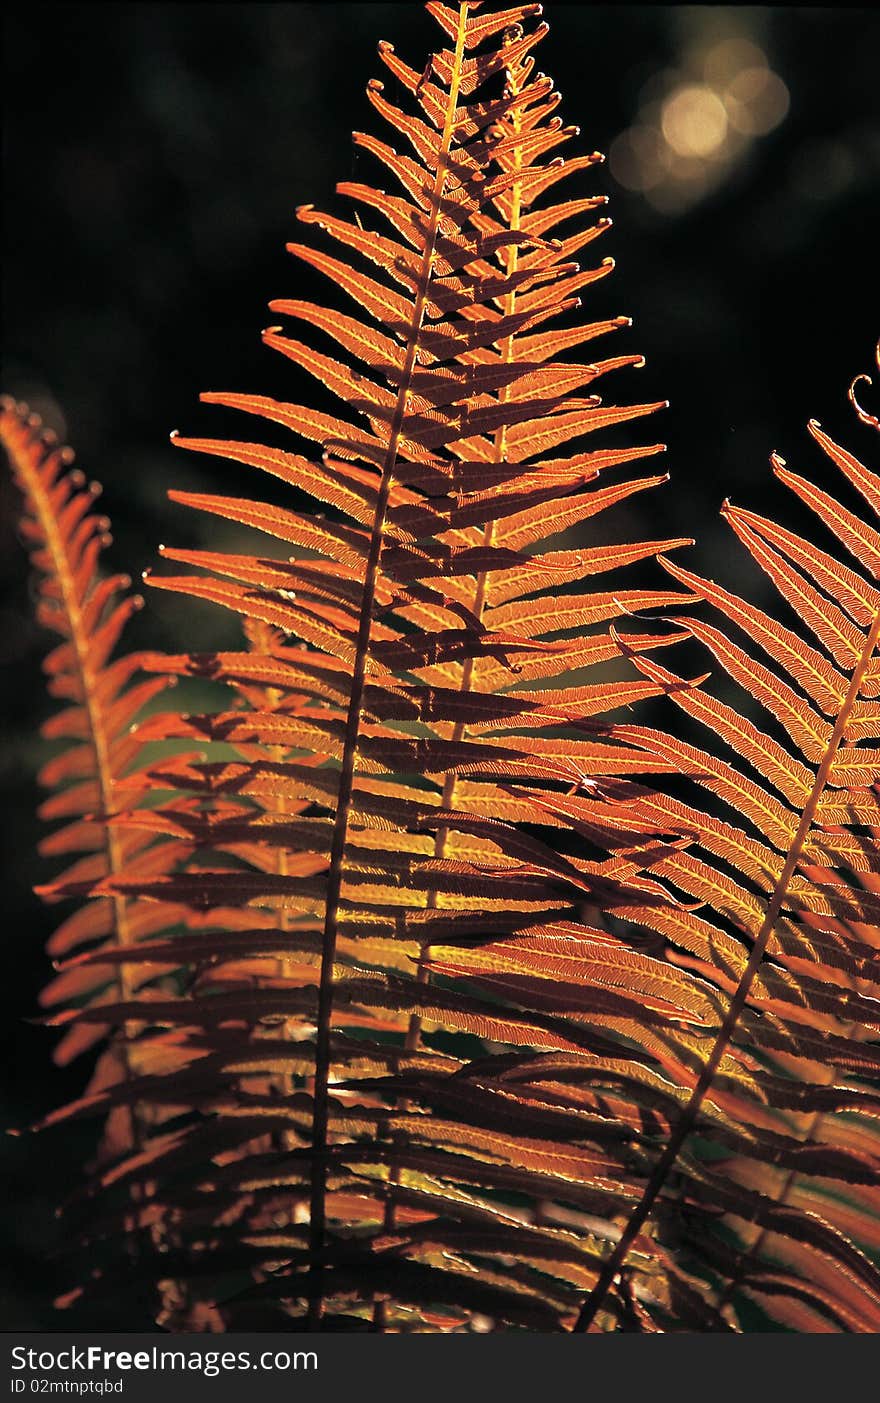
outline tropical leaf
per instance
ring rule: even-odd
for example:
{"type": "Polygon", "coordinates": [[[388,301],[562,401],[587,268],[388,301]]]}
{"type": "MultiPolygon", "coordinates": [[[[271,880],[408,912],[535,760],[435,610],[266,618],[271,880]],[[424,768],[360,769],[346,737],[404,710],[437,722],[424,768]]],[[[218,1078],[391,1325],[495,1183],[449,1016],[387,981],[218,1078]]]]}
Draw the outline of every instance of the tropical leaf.
{"type": "MultiPolygon", "coordinates": [[[[287,430],[290,447],[174,435],[177,448],[229,458],[295,489],[294,509],[210,495],[174,494],[178,501],[263,533],[255,555],[164,549],[187,573],[150,575],[152,586],[220,604],[243,620],[249,650],[155,660],[156,668],[226,684],[231,704],[209,715],[158,715],[139,725],[137,742],[185,742],[206,754],[152,767],[158,806],[120,816],[117,831],[193,854],[183,870],[83,875],[76,890],[185,911],[180,932],[114,957],[114,968],[189,970],[176,998],[123,996],[101,1011],[118,1027],[139,1014],[150,1045],[174,1050],[141,1087],[206,1117],[186,1137],[203,1168],[216,1132],[243,1182],[252,1159],[300,1163],[300,1190],[283,1211],[308,1218],[307,1244],[267,1245],[275,1294],[312,1324],[353,1310],[336,1252],[393,1251],[395,1262],[411,1261],[418,1291],[361,1264],[379,1328],[433,1302],[469,1317],[460,1270],[522,1298],[526,1272],[559,1272],[574,1250],[563,1234],[520,1227],[524,1264],[506,1268],[512,1233],[462,1236],[445,1209],[416,1231],[406,1211],[421,1180],[397,1156],[447,1144],[453,1165],[473,1154],[537,1174],[534,1215],[550,1177],[562,1184],[575,1163],[560,1131],[584,1122],[531,1102],[534,1154],[497,1130],[491,1096],[475,1097],[445,1049],[449,1036],[505,1056],[510,1046],[565,1053],[594,1046],[593,1019],[637,1017],[642,1003],[614,977],[601,989],[592,941],[609,942],[584,911],[662,896],[649,874],[666,845],[603,861],[598,848],[566,857],[538,835],[561,827],[537,802],[599,776],[644,770],[644,749],[604,738],[598,717],[664,688],[621,669],[612,623],[626,624],[635,651],[652,644],[633,619],[689,601],[690,592],[616,584],[619,571],[685,541],[575,547],[565,536],[663,476],[607,480],[616,469],[663,446],[613,447],[591,437],[655,412],[659,404],[607,404],[593,393],[607,375],[641,362],[630,354],[587,363],[559,357],[627,322],[571,323],[578,294],[612,266],[581,270],[571,258],[603,232],[607,219],[559,239],[555,227],[597,207],[594,197],[547,206],[550,189],[600,158],[555,156],[576,133],[553,115],[560,99],[529,57],[546,30],[529,6],[484,16],[468,5],[428,7],[449,37],[421,74],[382,46],[402,107],[374,82],[367,95],[411,150],[406,156],[372,136],[355,138],[402,187],[394,195],[347,183],[355,220],[303,207],[298,216],[317,241],[289,247],[349,300],[344,310],[286,299],[271,310],[296,322],[294,335],[273,326],[263,338],[340,401],[336,411],[225,391],[202,398],[287,430]],[[346,1199],[350,1218],[337,1219],[332,1176],[368,1151],[384,1207],[377,1222],[373,1197],[346,1199]],[[209,1048],[234,1027],[240,1058],[271,1045],[275,1061],[232,1076],[209,1048]],[[583,969],[561,998],[535,952],[545,951],[546,969],[583,969]],[[406,1072],[415,1058],[431,1074],[422,1089],[406,1072]],[[484,948],[492,973],[468,961],[484,948]],[[574,443],[571,457],[547,456],[574,443]]],[[[129,1158],[126,1184],[149,1180],[186,1241],[191,1184],[177,1185],[179,1142],[165,1138],[129,1158]]],[[[566,1265],[548,1319],[561,1320],[591,1273],[589,1250],[577,1275],[566,1265]]],[[[234,1210],[254,1236],[242,1266],[250,1274],[267,1205],[244,1193],[234,1210]]],[[[88,1008],[55,1016],[74,1034],[94,1017],[88,1008]]],[[[68,978],[91,978],[89,956],[70,964],[68,978]]],[[[672,973],[656,1008],[676,1008],[672,973]]],[[[76,1113],[97,1113],[111,1103],[87,1096],[76,1113]]],[[[662,972],[644,956],[646,987],[662,972]]]]}
{"type": "MultiPolygon", "coordinates": [[[[620,1302],[606,1315],[612,1295],[629,1275],[628,1258],[654,1212],[653,1234],[661,1239],[674,1184],[686,1246],[706,1263],[706,1294],[719,1314],[735,1322],[751,1300],[790,1329],[876,1332],[880,1320],[876,1222],[880,1151],[875,1102],[878,1083],[878,932],[876,818],[880,715],[875,702],[880,634],[880,533],[866,519],[788,468],[774,453],[772,467],[855,559],[855,566],[765,518],[726,502],[722,514],[780,595],[790,623],[750,604],[721,586],[667,561],[669,574],[727,617],[724,627],[680,615],[676,621],[707,649],[724,682],[724,701],[705,690],[683,690],[676,675],[645,657],[631,656],[645,678],[664,686],[679,709],[715,737],[706,750],[644,727],[615,727],[620,738],[676,765],[703,800],[619,783],[612,799],[599,805],[611,846],[631,844],[640,821],[690,839],[653,869],[685,907],[627,907],[624,916],[658,935],[669,965],[690,972],[708,996],[716,989],[724,1001],[685,1063],[664,1070],[675,1079],[677,1103],[640,1194],[578,1317],[578,1329],[614,1323],[620,1302]],[[754,708],[763,710],[769,731],[747,717],[754,708]]],[[[880,516],[880,479],[811,420],[810,435],[862,496],[873,516],[880,516]]],[[[596,806],[586,797],[574,812],[594,816],[596,806]]]]}
{"type": "MultiPolygon", "coordinates": [[[[147,790],[140,747],[131,737],[131,722],[165,689],[166,679],[141,675],[142,655],[113,655],[127,621],[144,601],[132,593],[127,575],[101,576],[99,559],[109,540],[109,520],[93,508],[101,488],[72,466],[74,458],[25,406],[4,398],[0,407],[0,437],[25,504],[19,530],[28,548],[38,583],[37,618],[61,639],[44,661],[50,695],[64,704],[42,726],[43,737],[61,745],[41,769],[40,784],[52,791],[40,810],[44,818],[65,820],[39,845],[43,855],[75,861],[40,891],[47,901],[60,901],[81,882],[90,887],[124,873],[169,871],[178,855],[156,845],[152,835],[120,832],[108,821],[120,805],[116,787],[127,778],[127,806],[147,790]]],[[[40,1002],[51,1008],[89,992],[92,1001],[133,996],[140,982],[124,961],[102,964],[104,954],[117,957],[144,934],[155,934],[155,910],[120,896],[108,896],[65,919],[48,942],[50,955],[66,954],[88,945],[90,954],[89,990],[77,988],[66,975],[59,975],[44,989],[40,1002]]],[[[132,1051],[122,1037],[99,1064],[97,1081],[112,1081],[132,1070],[132,1051]]],[[[54,1056],[62,1065],[84,1048],[82,1041],[62,1040],[54,1056]]],[[[134,1121],[124,1133],[119,1119],[116,1143],[130,1147],[138,1139],[134,1121]]],[[[96,1024],[90,1042],[98,1041],[106,1029],[96,1024]]]]}
{"type": "MultiPolygon", "coordinates": [[[[0,438],[25,504],[19,527],[37,577],[37,621],[60,638],[44,661],[49,693],[63,704],[42,726],[42,736],[60,746],[40,771],[39,782],[50,791],[40,810],[42,818],[62,821],[40,844],[41,854],[68,864],[54,879],[37,890],[51,904],[106,887],[108,893],[68,913],[50,937],[46,948],[58,971],[41,992],[40,1003],[54,1023],[70,1025],[54,1051],[55,1063],[62,1066],[98,1045],[101,1049],[85,1095],[116,1097],[103,1126],[96,1166],[141,1150],[166,1115],[159,1103],[130,1093],[149,1061],[141,1019],[115,1023],[100,1012],[115,1002],[153,997],[158,975],[174,972],[174,959],[158,971],[130,960],[136,945],[171,928],[182,913],[109,889],[117,877],[153,879],[170,874],[186,857],[186,845],[161,841],[152,832],[118,828],[113,819],[120,807],[139,804],[149,791],[144,755],[131,723],[158,700],[171,679],[144,674],[145,654],[115,654],[127,621],[143,604],[126,575],[101,575],[101,554],[110,542],[108,519],[94,510],[101,487],[73,466],[74,457],[26,406],[5,398],[0,403],[0,438]]],[[[163,1306],[180,1298],[180,1288],[164,1275],[157,1284],[163,1306]]],[[[122,1215],[128,1254],[133,1251],[134,1199],[122,1215]]],[[[168,1243],[166,1225],[152,1224],[151,1244],[168,1243]]]]}

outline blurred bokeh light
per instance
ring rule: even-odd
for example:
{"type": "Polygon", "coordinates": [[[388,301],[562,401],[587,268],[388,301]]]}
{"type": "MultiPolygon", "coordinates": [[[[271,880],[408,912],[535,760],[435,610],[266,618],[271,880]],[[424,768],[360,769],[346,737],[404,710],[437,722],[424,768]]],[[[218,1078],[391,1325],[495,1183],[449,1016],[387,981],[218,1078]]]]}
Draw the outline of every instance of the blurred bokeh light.
{"type": "Polygon", "coordinates": [[[642,87],[633,123],[614,139],[610,152],[612,174],[627,188],[642,195],[660,213],[675,214],[702,199],[723,184],[737,164],[749,160],[751,143],[770,134],[784,121],[790,109],[790,93],[783,77],[770,66],[770,59],[756,37],[763,27],[754,10],[731,8],[726,11],[682,9],[677,27],[675,65],[652,75],[642,87]]]}

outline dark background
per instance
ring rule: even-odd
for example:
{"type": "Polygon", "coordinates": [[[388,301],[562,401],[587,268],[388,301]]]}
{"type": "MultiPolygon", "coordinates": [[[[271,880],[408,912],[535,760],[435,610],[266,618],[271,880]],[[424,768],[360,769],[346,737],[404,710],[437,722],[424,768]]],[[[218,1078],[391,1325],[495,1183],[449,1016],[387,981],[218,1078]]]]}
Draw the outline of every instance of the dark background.
{"type": "MultiPolygon", "coordinates": [[[[284,251],[299,202],[340,209],[332,188],[338,178],[383,179],[350,144],[351,127],[379,128],[362,90],[379,68],[375,43],[385,36],[419,70],[438,32],[419,4],[18,4],[5,12],[3,389],[26,399],[76,447],[80,464],[105,485],[104,506],[115,522],[112,563],[138,577],[162,539],[190,545],[204,529],[165,502],[167,486],[247,492],[233,467],[174,454],[166,440],[171,428],[222,435],[215,412],[197,407],[199,390],[228,388],[290,397],[290,367],[259,344],[269,298],[316,293],[284,251]]],[[[880,23],[867,9],[591,6],[548,2],[551,32],[537,56],[564,94],[563,115],[581,126],[583,149],[611,150],[610,164],[579,178],[579,191],[610,193],[615,226],[595,250],[617,259],[617,272],[588,293],[587,316],[633,315],[636,325],[597,354],[642,351],[648,368],[614,386],[619,398],[670,398],[662,429],[674,483],[629,513],[636,535],[698,535],[691,563],[736,585],[741,556],[716,514],[723,496],[793,520],[766,468],[771,447],[799,468],[817,465],[803,426],[811,415],[858,451],[866,442],[844,401],[853,374],[869,369],[878,327],[877,251],[880,246],[880,23]],[[620,134],[654,119],[644,105],[699,79],[699,53],[730,39],[756,44],[789,92],[788,115],[714,171],[714,183],[689,202],[672,175],[644,191],[617,182],[626,172],[620,134]]],[[[36,722],[48,713],[38,666],[47,642],[31,622],[27,571],[15,534],[15,489],[0,481],[0,780],[4,817],[2,1015],[5,1124],[19,1126],[83,1087],[84,1069],[52,1070],[49,1034],[26,1020],[47,972],[41,950],[54,918],[39,907],[29,888],[46,875],[36,856],[36,722]]],[[[58,1235],[51,1217],[59,1180],[72,1182],[90,1146],[89,1130],[72,1127],[35,1141],[15,1138],[5,1144],[2,1328],[146,1328],[146,1318],[54,1313],[52,1269],[42,1259],[58,1235]]],[[[178,650],[182,645],[180,605],[151,596],[128,641],[178,650]]],[[[227,625],[187,605],[190,646],[200,628],[215,643],[227,625]]]]}

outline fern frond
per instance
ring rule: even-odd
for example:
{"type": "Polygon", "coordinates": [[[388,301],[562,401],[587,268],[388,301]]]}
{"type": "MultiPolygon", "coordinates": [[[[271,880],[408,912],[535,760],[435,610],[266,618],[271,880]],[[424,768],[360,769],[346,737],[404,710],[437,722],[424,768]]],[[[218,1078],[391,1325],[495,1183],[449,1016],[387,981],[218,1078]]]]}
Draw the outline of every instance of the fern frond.
{"type": "MultiPolygon", "coordinates": [[[[125,623],[144,601],[131,593],[128,576],[100,577],[98,560],[109,539],[109,520],[93,510],[100,488],[72,466],[73,452],[61,446],[26,407],[5,398],[0,405],[0,436],[26,507],[19,527],[30,552],[38,583],[37,619],[62,639],[44,662],[50,694],[66,704],[42,726],[43,737],[64,745],[43,767],[39,782],[53,792],[40,807],[41,818],[65,822],[39,845],[43,855],[77,860],[41,892],[47,900],[60,901],[72,886],[135,871],[145,855],[145,842],[125,838],[106,821],[117,807],[116,783],[135,766],[140,748],[131,733],[131,722],[166,686],[163,678],[150,677],[134,682],[142,660],[135,654],[112,659],[125,623]]],[[[65,920],[49,941],[49,953],[56,958],[99,940],[121,949],[151,930],[150,911],[121,897],[109,897],[65,920]]],[[[114,971],[95,963],[86,979],[60,976],[44,990],[41,1001],[46,1007],[101,997],[108,983],[116,983],[119,996],[130,997],[139,983],[123,965],[114,971]]],[[[68,1036],[58,1046],[55,1057],[62,1064],[101,1038],[100,1026],[87,1035],[68,1036]]],[[[115,1051],[126,1062],[124,1041],[115,1051]]]]}
{"type": "MultiPolygon", "coordinates": [[[[39,809],[42,819],[62,822],[40,845],[41,855],[70,863],[59,876],[37,890],[51,904],[83,894],[122,875],[149,877],[170,872],[185,855],[184,845],[157,839],[150,831],[120,830],[114,821],[125,788],[127,804],[137,804],[150,791],[143,752],[132,723],[166,689],[169,678],[143,675],[146,654],[115,654],[128,618],[143,605],[126,575],[101,575],[101,554],[110,541],[108,519],[93,509],[101,488],[72,466],[73,456],[26,406],[5,398],[0,403],[0,438],[25,504],[20,529],[37,576],[37,622],[61,637],[44,662],[50,695],[64,704],[42,726],[43,737],[61,745],[39,773],[40,783],[52,792],[39,809]]],[[[97,1098],[107,1111],[95,1171],[121,1156],[142,1153],[162,1118],[162,1109],[135,1091],[152,1056],[143,1018],[119,1023],[100,1016],[105,1005],[148,996],[157,971],[130,959],[137,944],[165,931],[175,918],[173,910],[113,891],[65,916],[46,947],[58,972],[40,993],[48,1022],[67,1027],[53,1055],[60,1066],[110,1038],[95,1066],[84,1099],[97,1098]]],[[[123,1210],[124,1237],[132,1250],[141,1192],[123,1210]]],[[[180,1293],[168,1278],[156,1283],[166,1304],[180,1293]]],[[[45,1125],[67,1117],[70,1109],[48,1115],[45,1125]]],[[[160,1225],[154,1224],[152,1246],[163,1237],[160,1225]]]]}
{"type": "MultiPolygon", "coordinates": [[[[319,451],[175,436],[176,446],[245,463],[296,490],[296,507],[179,493],[176,499],[264,533],[271,543],[255,556],[166,549],[165,558],[202,573],[151,575],[151,585],[220,604],[241,617],[257,650],[162,659],[163,669],[225,682],[239,699],[217,713],[148,719],[139,740],[188,740],[208,754],[155,764],[151,782],[179,797],[122,825],[195,850],[187,869],[146,878],[124,871],[91,890],[188,909],[185,931],[117,957],[134,965],[193,962],[182,994],[149,1001],[150,1025],[174,1031],[173,1076],[156,1072],[136,1089],[199,1112],[112,1169],[115,1189],[148,1179],[186,1246],[178,1266],[209,1275],[240,1269],[242,1289],[222,1304],[224,1320],[242,1324],[272,1299],[286,1315],[355,1328],[372,1314],[378,1328],[467,1328],[473,1313],[552,1329],[571,1319],[600,1262],[600,1240],[543,1220],[544,1205],[557,1197],[581,1213],[627,1202],[638,1190],[600,1105],[551,1078],[535,1090],[504,1079],[519,1059],[591,1059],[603,1048],[605,1019],[702,1015],[688,978],[645,952],[629,958],[636,994],[617,976],[609,947],[630,948],[592,920],[600,909],[665,898],[650,872],[668,850],[664,841],[603,860],[596,843],[564,856],[548,839],[568,825],[551,810],[571,789],[644,770],[644,748],[618,740],[597,717],[664,687],[619,669],[618,620],[635,654],[683,635],[641,633],[632,616],[690,600],[689,592],[642,587],[585,592],[585,578],[625,568],[683,541],[578,548],[562,536],[663,477],[604,482],[614,469],[663,447],[591,447],[586,437],[654,413],[659,404],[608,405],[577,393],[639,357],[570,363],[565,353],[626,322],[571,323],[579,293],[612,267],[581,270],[571,260],[608,222],[556,239],[556,227],[596,208],[595,198],[545,203],[558,182],[599,159],[549,155],[576,134],[552,115],[560,99],[529,57],[547,27],[525,28],[535,6],[481,16],[468,4],[429,7],[451,40],[419,75],[384,45],[380,54],[411,103],[398,109],[374,83],[369,100],[413,149],[408,156],[367,135],[355,138],[401,185],[394,196],[354,182],[340,187],[360,211],[354,222],[302,208],[299,218],[326,242],[290,247],[352,300],[356,314],[288,299],[271,307],[311,330],[304,341],[271,328],[263,338],[341,400],[336,413],[248,394],[210,393],[204,400],[268,421],[319,451]],[[381,235],[362,227],[378,213],[391,228],[381,235]],[[321,513],[298,507],[305,493],[321,513]]],[[[148,1014],[138,997],[101,1011],[116,1023],[148,1014]]],[[[675,1287],[689,1319],[706,1313],[685,1282],[675,1287]]],[[[105,1285],[119,1276],[109,1256],[97,1270],[105,1285]]],[[[75,1113],[94,1114],[114,1099],[92,1098],[75,1113]]]]}
{"type": "MultiPolygon", "coordinates": [[[[707,1293],[720,1314],[751,1300],[789,1329],[876,1332],[880,1323],[880,1277],[876,1215],[880,1168],[877,1116],[880,1069],[877,850],[880,656],[880,533],[861,515],[792,471],[774,453],[773,470],[845,547],[855,566],[763,517],[726,503],[722,513],[790,610],[794,627],[667,560],[670,575],[727,617],[722,629],[698,617],[677,619],[709,652],[727,680],[724,702],[704,690],[682,689],[679,677],[645,658],[632,657],[645,678],[665,687],[680,710],[716,736],[708,751],[647,728],[617,727],[620,737],[671,763],[722,805],[705,810],[670,794],[635,789],[604,809],[603,818],[626,845],[640,822],[688,835],[689,847],[671,853],[654,868],[683,905],[627,909],[626,916],[661,937],[671,968],[689,971],[708,997],[722,996],[719,1014],[683,1062],[671,1068],[679,1107],[670,1118],[669,1133],[620,1236],[579,1316],[578,1328],[589,1328],[608,1305],[610,1292],[642,1264],[625,1265],[635,1249],[651,1258],[655,1242],[639,1235],[656,1208],[658,1236],[671,1212],[674,1173],[686,1240],[703,1261],[707,1293]],[[769,731],[743,718],[748,706],[733,702],[731,688],[746,692],[764,711],[769,731]],[[720,1152],[709,1156],[698,1147],[709,1142],[720,1152]],[[744,644],[728,636],[731,623],[744,644]]],[[[811,421],[810,435],[861,496],[874,517],[880,516],[880,478],[811,421]]]]}

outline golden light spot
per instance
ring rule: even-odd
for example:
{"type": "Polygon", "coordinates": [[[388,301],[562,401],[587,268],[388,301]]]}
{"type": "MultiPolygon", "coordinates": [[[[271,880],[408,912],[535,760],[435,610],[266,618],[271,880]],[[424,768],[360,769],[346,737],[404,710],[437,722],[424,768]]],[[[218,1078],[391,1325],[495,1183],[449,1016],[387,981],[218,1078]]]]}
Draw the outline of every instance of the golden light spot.
{"type": "Polygon", "coordinates": [[[706,84],[687,84],[677,89],[664,103],[661,118],[663,136],[674,152],[680,156],[705,158],[714,154],[724,143],[728,130],[728,118],[724,104],[716,92],[706,84]]]}
{"type": "Polygon", "coordinates": [[[727,87],[724,94],[724,103],[731,126],[744,135],[753,136],[765,135],[779,125],[788,113],[790,102],[789,90],[779,75],[764,67],[751,67],[737,73],[727,87]]]}
{"type": "Polygon", "coordinates": [[[703,75],[708,83],[713,86],[723,87],[736,75],[744,69],[758,69],[767,67],[767,59],[765,53],[756,43],[741,37],[732,37],[713,45],[704,55],[702,66],[703,75]]]}

